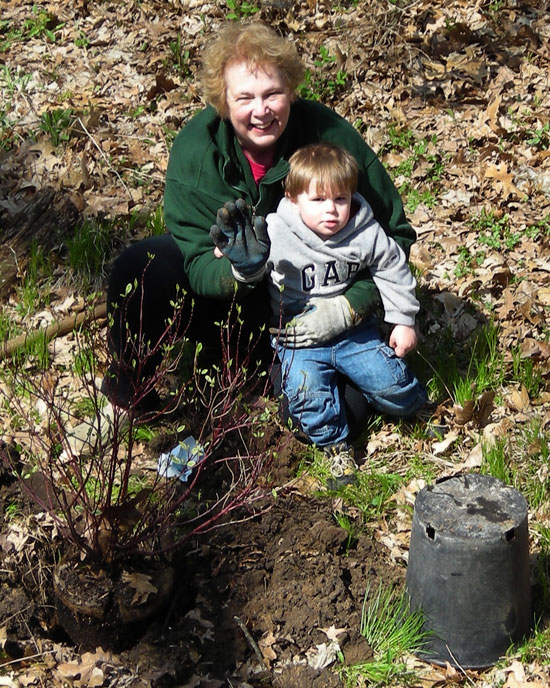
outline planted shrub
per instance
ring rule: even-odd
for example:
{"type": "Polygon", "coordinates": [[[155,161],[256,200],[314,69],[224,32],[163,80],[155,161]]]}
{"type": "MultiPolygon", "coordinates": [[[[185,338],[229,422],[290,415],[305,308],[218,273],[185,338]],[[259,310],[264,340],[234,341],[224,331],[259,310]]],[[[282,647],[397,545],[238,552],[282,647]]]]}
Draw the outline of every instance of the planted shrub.
{"type": "Polygon", "coordinates": [[[14,460],[15,453],[5,446],[0,452],[35,502],[51,515],[65,543],[80,552],[80,558],[111,568],[130,558],[167,552],[196,534],[207,531],[238,509],[247,508],[246,516],[266,507],[271,497],[270,487],[259,480],[268,470],[273,455],[261,445],[264,403],[268,377],[254,362],[255,341],[240,342],[242,325],[235,308],[219,327],[221,355],[217,364],[205,367],[200,364],[200,348],[181,338],[183,301],[175,305],[174,314],[158,344],[128,339],[131,356],[124,358],[139,371],[162,348],[163,362],[153,375],[135,387],[128,410],[115,407],[106,412],[105,397],[97,390],[97,379],[108,359],[105,331],[96,320],[77,333],[74,378],[69,379],[62,368],[35,372],[29,366],[12,371],[6,383],[13,420],[27,430],[29,440],[18,446],[19,461],[14,460]],[[142,467],[137,453],[136,431],[139,426],[152,421],[159,414],[177,413],[185,412],[185,427],[176,428],[178,437],[193,435],[196,449],[190,449],[189,474],[185,482],[162,471],[142,467]],[[140,400],[152,390],[163,386],[166,392],[161,410],[140,415],[136,411],[140,400]],[[222,482],[217,481],[213,494],[198,491],[205,478],[223,470],[222,482]],[[70,439],[78,422],[88,424],[91,433],[77,446],[70,439]]]}

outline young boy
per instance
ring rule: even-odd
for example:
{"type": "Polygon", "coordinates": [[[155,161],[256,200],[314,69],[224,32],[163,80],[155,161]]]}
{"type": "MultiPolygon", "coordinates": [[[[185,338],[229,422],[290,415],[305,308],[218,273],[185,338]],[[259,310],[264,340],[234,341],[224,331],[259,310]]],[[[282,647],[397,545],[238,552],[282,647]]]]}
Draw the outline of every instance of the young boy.
{"type": "Polygon", "coordinates": [[[277,324],[294,326],[300,317],[315,307],[319,299],[331,298],[337,307],[351,310],[343,293],[359,271],[368,268],[380,293],[385,314],[385,321],[394,325],[388,344],[383,341],[372,315],[358,323],[350,323],[350,328],[323,346],[308,346],[289,337],[284,330],[272,329],[272,342],[281,363],[282,386],[292,416],[315,444],[322,448],[329,459],[332,478],[330,486],[335,488],[353,481],[356,467],[352,449],[347,442],[349,430],[338,385],[339,373],[349,379],[377,411],[399,417],[412,416],[427,402],[426,392],[404,363],[403,357],[416,346],[415,316],[420,307],[415,295],[415,283],[402,250],[374,219],[370,205],[357,192],[358,167],[352,155],[333,144],[319,143],[300,148],[289,160],[290,170],[285,182],[285,195],[275,212],[266,217],[271,246],[268,268],[271,303],[277,324]]]}

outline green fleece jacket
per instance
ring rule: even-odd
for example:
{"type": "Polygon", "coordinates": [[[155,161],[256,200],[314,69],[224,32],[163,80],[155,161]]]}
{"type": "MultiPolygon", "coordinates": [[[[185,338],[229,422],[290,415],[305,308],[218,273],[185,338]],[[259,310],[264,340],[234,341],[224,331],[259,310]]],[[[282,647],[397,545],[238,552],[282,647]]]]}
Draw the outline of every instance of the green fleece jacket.
{"type": "MultiPolygon", "coordinates": [[[[257,215],[265,215],[275,211],[283,193],[282,182],[288,172],[288,158],[299,148],[313,142],[328,141],[341,146],[353,154],[359,165],[358,192],[370,202],[376,219],[404,250],[407,256],[416,235],[405,217],[401,199],[389,176],[375,154],[351,125],[333,111],[319,103],[298,99],[292,105],[288,124],[278,143],[278,148],[274,163],[258,185],[254,181],[250,167],[235,136],[230,122],[221,119],[210,106],[202,110],[185,125],[174,141],[167,170],[164,203],[165,223],[183,253],[186,272],[191,290],[198,295],[212,298],[232,299],[236,283],[228,259],[217,259],[213,253],[214,245],[208,233],[215,220],[217,210],[227,201],[242,197],[254,208],[257,215]]],[[[345,294],[355,312],[361,315],[367,314],[379,302],[378,291],[366,269],[360,273],[345,294]]],[[[239,285],[239,289],[252,289],[253,285],[239,285]]]]}

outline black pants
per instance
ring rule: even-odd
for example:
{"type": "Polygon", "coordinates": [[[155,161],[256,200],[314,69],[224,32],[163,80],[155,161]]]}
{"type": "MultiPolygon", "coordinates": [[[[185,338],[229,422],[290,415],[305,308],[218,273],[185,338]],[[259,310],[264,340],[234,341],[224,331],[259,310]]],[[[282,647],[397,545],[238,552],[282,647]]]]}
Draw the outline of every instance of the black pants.
{"type": "MultiPolygon", "coordinates": [[[[109,385],[106,390],[112,400],[124,405],[136,380],[131,380],[134,369],[129,360],[135,357],[135,351],[131,344],[133,336],[150,343],[149,349],[153,351],[159,342],[173,340],[178,335],[206,344],[215,345],[219,340],[219,327],[214,323],[227,321],[232,302],[198,296],[192,293],[186,276],[183,255],[171,235],[166,234],[145,239],[126,248],[114,262],[107,289],[107,306],[110,325],[109,336],[109,348],[113,358],[109,385]],[[174,306],[179,298],[180,309],[176,321],[174,306]],[[166,324],[171,321],[175,323],[170,329],[166,324]]],[[[244,325],[242,339],[251,334],[257,339],[262,324],[266,325],[269,318],[269,302],[265,286],[261,285],[239,300],[244,325]]],[[[162,350],[148,356],[140,372],[142,377],[151,377],[162,360],[162,350]]],[[[267,329],[258,347],[268,348],[267,329]]]]}
{"type": "MultiPolygon", "coordinates": [[[[107,298],[110,327],[109,334],[109,346],[113,359],[106,391],[111,400],[122,405],[126,403],[137,380],[133,379],[134,369],[128,360],[132,351],[127,339],[136,336],[154,346],[164,338],[173,338],[177,334],[214,346],[219,342],[219,327],[214,323],[227,321],[231,302],[196,296],[192,293],[186,276],[183,256],[171,235],[165,234],[140,241],[125,249],[114,262],[108,285],[107,298]],[[174,318],[174,304],[183,292],[187,292],[180,316],[175,325],[179,331],[167,330],[167,323],[174,318]]],[[[257,340],[261,326],[268,324],[270,313],[269,298],[264,284],[257,287],[240,301],[241,313],[246,328],[241,340],[247,342],[249,333],[257,340]]],[[[353,435],[358,434],[364,426],[369,410],[368,404],[361,393],[343,380],[348,418],[353,435]]],[[[266,330],[259,340],[257,349],[258,357],[269,363],[272,358],[266,330]]],[[[162,351],[149,357],[140,375],[147,377],[152,376],[162,359],[162,351]]],[[[271,373],[275,393],[280,393],[279,369],[275,366],[271,373]]]]}

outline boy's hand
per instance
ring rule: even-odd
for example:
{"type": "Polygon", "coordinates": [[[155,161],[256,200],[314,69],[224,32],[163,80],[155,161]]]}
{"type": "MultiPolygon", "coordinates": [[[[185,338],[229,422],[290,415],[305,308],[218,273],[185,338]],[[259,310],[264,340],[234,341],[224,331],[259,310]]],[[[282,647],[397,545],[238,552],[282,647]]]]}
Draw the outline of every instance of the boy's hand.
{"type": "Polygon", "coordinates": [[[355,317],[352,309],[345,296],[339,295],[328,298],[312,298],[305,311],[293,319],[283,329],[271,328],[270,332],[277,338],[277,342],[286,348],[300,348],[318,346],[327,342],[353,326],[355,317]]]}
{"type": "Polygon", "coordinates": [[[398,357],[403,357],[417,346],[417,335],[414,327],[403,325],[396,325],[392,331],[389,338],[389,346],[394,349],[395,353],[398,357]]]}
{"type": "Polygon", "coordinates": [[[263,275],[270,248],[270,244],[265,219],[259,216],[252,218],[249,208],[243,199],[238,199],[235,203],[227,202],[217,211],[216,224],[211,227],[210,235],[216,247],[215,253],[218,257],[221,252],[231,263],[235,278],[244,282],[258,281],[263,275]]]}

